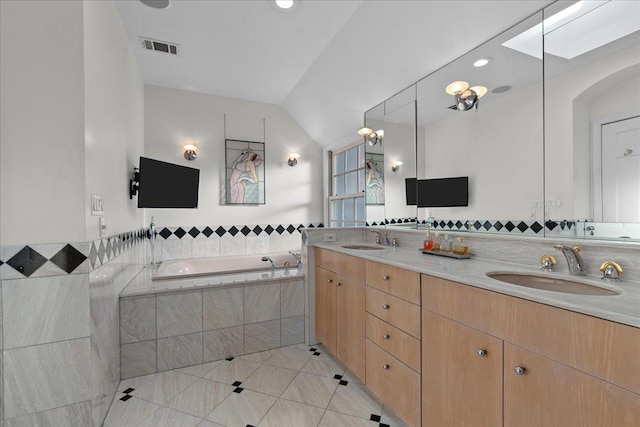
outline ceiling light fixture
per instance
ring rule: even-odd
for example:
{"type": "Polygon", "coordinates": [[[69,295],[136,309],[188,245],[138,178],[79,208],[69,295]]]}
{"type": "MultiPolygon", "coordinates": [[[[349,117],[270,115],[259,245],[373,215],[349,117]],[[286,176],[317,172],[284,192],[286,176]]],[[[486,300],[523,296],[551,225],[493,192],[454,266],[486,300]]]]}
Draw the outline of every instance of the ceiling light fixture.
{"type": "Polygon", "coordinates": [[[285,10],[287,10],[293,7],[295,3],[294,4],[294,0],[275,0],[275,5],[279,8],[285,10]]]}
{"type": "Polygon", "coordinates": [[[492,58],[486,57],[484,58],[479,59],[473,63],[474,67],[482,67],[486,65],[490,62],[491,62],[492,58]]]}
{"type": "Polygon", "coordinates": [[[464,81],[454,81],[445,88],[446,92],[455,97],[455,104],[447,108],[462,111],[466,111],[474,107],[478,108],[479,99],[486,94],[487,88],[483,86],[476,86],[469,88],[469,84],[464,81]]]}

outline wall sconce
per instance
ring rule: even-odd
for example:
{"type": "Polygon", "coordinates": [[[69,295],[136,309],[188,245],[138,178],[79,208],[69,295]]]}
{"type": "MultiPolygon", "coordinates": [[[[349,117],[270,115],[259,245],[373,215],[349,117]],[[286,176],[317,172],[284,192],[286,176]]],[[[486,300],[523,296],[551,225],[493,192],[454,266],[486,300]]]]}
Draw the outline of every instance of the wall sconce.
{"type": "Polygon", "coordinates": [[[384,136],[384,130],[380,130],[374,131],[372,129],[365,127],[358,130],[358,134],[364,137],[365,142],[368,142],[369,145],[373,147],[379,142],[381,143],[384,136]]]}
{"type": "Polygon", "coordinates": [[[197,157],[197,147],[192,144],[188,144],[183,147],[185,150],[184,155],[185,159],[190,160],[195,160],[197,157]]]}
{"type": "Polygon", "coordinates": [[[392,172],[397,172],[400,170],[400,166],[404,164],[403,163],[402,161],[397,161],[393,163],[391,167],[392,172]]]}
{"type": "Polygon", "coordinates": [[[297,159],[300,157],[300,154],[296,153],[290,153],[287,164],[292,167],[296,166],[298,161],[297,159]]]}
{"type": "Polygon", "coordinates": [[[464,81],[454,81],[445,88],[446,92],[455,97],[455,104],[447,108],[462,111],[466,111],[474,107],[478,108],[478,99],[486,94],[487,88],[483,86],[476,86],[469,88],[469,84],[464,81]]]}

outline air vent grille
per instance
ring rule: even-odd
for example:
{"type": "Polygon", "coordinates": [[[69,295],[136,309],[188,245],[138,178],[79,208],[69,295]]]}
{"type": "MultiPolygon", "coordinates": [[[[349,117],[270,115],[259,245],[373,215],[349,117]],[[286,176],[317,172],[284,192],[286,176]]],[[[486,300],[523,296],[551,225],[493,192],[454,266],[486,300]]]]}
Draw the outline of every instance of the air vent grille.
{"type": "Polygon", "coordinates": [[[167,42],[153,39],[145,37],[140,37],[141,45],[143,49],[153,51],[165,53],[173,55],[179,55],[179,45],[175,43],[167,42]]]}

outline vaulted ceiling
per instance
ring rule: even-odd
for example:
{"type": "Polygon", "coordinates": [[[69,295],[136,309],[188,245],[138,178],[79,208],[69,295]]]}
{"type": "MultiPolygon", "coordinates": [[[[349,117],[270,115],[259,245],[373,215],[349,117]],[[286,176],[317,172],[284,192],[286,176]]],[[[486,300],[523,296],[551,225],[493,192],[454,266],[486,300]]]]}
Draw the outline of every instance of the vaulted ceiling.
{"type": "Polygon", "coordinates": [[[327,147],[356,135],[356,130],[362,125],[364,112],[385,99],[552,2],[548,0],[444,0],[300,0],[291,10],[281,11],[269,0],[172,0],[167,9],[153,9],[136,0],[117,0],[116,4],[135,55],[145,84],[161,86],[280,105],[322,146],[327,147]],[[176,56],[146,50],[141,45],[140,36],[178,44],[180,53],[176,56]]]}

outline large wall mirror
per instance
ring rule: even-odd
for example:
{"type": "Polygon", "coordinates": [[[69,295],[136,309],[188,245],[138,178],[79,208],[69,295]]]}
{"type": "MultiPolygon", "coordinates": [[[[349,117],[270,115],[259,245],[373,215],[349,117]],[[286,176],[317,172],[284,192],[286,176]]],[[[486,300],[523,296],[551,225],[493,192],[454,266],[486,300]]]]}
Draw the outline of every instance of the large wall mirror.
{"type": "Polygon", "coordinates": [[[545,9],[545,22],[552,22],[544,28],[545,97],[545,184],[547,224],[551,235],[559,228],[572,226],[576,237],[607,239],[611,238],[640,239],[640,1],[586,1],[569,4],[562,2],[545,9]]]}

